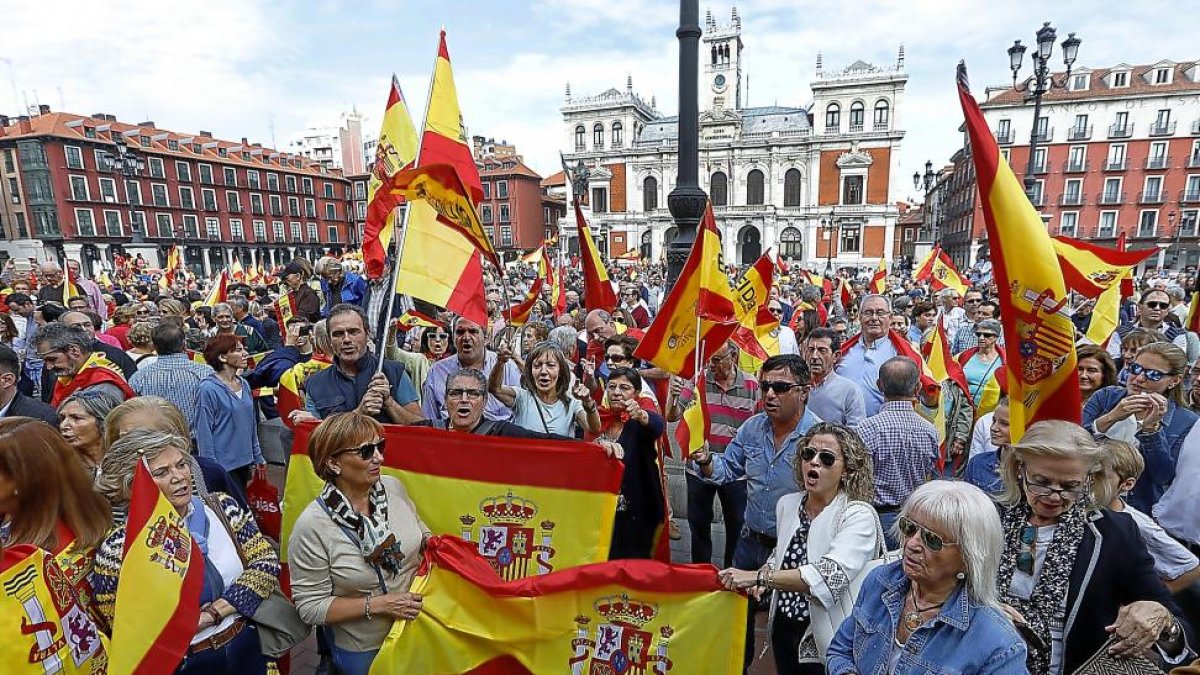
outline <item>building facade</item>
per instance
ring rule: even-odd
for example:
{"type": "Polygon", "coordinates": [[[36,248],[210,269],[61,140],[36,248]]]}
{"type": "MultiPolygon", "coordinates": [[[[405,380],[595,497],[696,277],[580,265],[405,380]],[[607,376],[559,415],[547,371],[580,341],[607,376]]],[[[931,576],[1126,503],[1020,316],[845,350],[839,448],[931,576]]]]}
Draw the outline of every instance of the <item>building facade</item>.
{"type": "Polygon", "coordinates": [[[355,110],[342,114],[342,124],[335,128],[310,128],[299,134],[289,143],[289,151],[332,169],[341,169],[347,175],[362,173],[365,169],[365,146],[362,130],[363,117],[355,110]]]}
{"type": "MultiPolygon", "coordinates": [[[[1027,175],[1031,132],[1039,139],[1033,159],[1033,201],[1052,235],[1067,235],[1112,247],[1123,233],[1130,248],[1158,247],[1162,255],[1150,258],[1147,264],[1174,268],[1195,267],[1200,259],[1200,241],[1197,237],[1200,212],[1200,61],[1177,62],[1164,60],[1153,64],[1135,65],[1121,64],[1105,69],[1074,69],[1064,89],[1056,89],[1044,95],[1041,116],[1035,121],[1023,93],[1010,87],[990,88],[981,107],[1004,155],[1020,180],[1027,175]]],[[[948,213],[956,261],[964,254],[971,263],[986,249],[986,232],[979,204],[970,203],[965,214],[948,213]]],[[[970,149],[965,145],[955,156],[956,180],[974,192],[974,173],[969,158],[970,149]]]]}
{"type": "Polygon", "coordinates": [[[351,184],[340,171],[242,139],[238,142],[215,139],[209,131],[187,134],[160,129],[152,122],[129,124],[104,114],[53,113],[45,105],[36,117],[0,118],[0,166],[4,179],[3,240],[0,245],[9,257],[79,260],[87,273],[110,269],[115,255],[142,256],[153,267],[160,267],[171,244],[181,247],[186,265],[199,275],[225,268],[237,257],[243,265],[260,264],[266,269],[298,256],[314,259],[322,253],[357,247],[350,218],[351,184]],[[137,159],[122,173],[111,160],[123,152],[137,159]]]}
{"type": "Polygon", "coordinates": [[[478,205],[480,218],[495,247],[507,261],[516,258],[518,251],[526,251],[540,246],[545,236],[545,219],[542,199],[541,176],[525,165],[517,154],[489,155],[477,161],[484,196],[478,205]]]}
{"type": "MultiPolygon", "coordinates": [[[[749,265],[770,247],[788,261],[812,267],[874,267],[882,256],[893,260],[897,211],[889,186],[897,145],[903,137],[900,114],[906,81],[902,47],[896,63],[882,68],[859,61],[839,71],[825,71],[818,55],[811,107],[785,106],[747,107],[744,92],[742,22],[735,8],[728,23],[718,24],[709,13],[705,22],[701,55],[700,182],[713,204],[728,261],[749,265]]],[[[675,186],[678,157],[677,118],[664,116],[654,106],[634,93],[630,76],[623,91],[614,88],[587,98],[572,97],[568,84],[566,103],[561,107],[564,123],[563,153],[572,168],[580,161],[587,167],[589,219],[601,247],[614,257],[635,249],[658,261],[675,232],[666,197],[675,186]]],[[[569,251],[577,250],[572,217],[559,223],[569,251]]]]}

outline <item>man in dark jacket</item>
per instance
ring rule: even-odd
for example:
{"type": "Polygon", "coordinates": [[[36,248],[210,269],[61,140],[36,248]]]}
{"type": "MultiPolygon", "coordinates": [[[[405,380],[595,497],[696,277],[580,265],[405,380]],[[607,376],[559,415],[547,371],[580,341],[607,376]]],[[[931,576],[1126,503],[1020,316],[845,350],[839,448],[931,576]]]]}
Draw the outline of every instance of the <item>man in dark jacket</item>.
{"type": "Polygon", "coordinates": [[[366,308],[367,284],[363,278],[356,274],[346,272],[340,261],[332,257],[324,257],[318,261],[316,269],[321,278],[320,282],[322,307],[322,316],[327,316],[331,308],[340,303],[347,303],[366,308]]]}
{"type": "Polygon", "coordinates": [[[52,406],[19,393],[17,386],[20,376],[20,359],[14,350],[6,345],[0,344],[0,418],[19,417],[30,417],[42,420],[57,429],[59,422],[59,416],[52,406]]]}

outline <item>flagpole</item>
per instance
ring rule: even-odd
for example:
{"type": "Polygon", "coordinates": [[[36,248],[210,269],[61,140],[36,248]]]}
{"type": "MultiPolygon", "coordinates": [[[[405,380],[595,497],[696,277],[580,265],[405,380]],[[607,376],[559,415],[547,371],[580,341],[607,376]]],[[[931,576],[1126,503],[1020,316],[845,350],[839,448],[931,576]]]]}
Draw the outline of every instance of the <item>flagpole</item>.
{"type": "MultiPolygon", "coordinates": [[[[400,265],[404,249],[411,209],[410,203],[406,200],[401,224],[393,223],[394,231],[393,237],[396,241],[396,252],[391,276],[389,298],[386,302],[387,306],[385,326],[382,333],[386,341],[388,333],[387,325],[391,323],[391,309],[395,301],[394,297],[397,290],[400,265]]],[[[440,57],[440,49],[442,30],[439,34],[439,50],[435,50],[435,58],[428,90],[425,112],[422,122],[422,131],[418,141],[417,150],[411,166],[418,167],[421,157],[437,71],[437,64],[440,57]]],[[[379,344],[380,352],[375,372],[376,376],[382,372],[386,353],[386,344],[379,344]]],[[[390,190],[392,186],[387,184],[386,188],[390,190]]]]}

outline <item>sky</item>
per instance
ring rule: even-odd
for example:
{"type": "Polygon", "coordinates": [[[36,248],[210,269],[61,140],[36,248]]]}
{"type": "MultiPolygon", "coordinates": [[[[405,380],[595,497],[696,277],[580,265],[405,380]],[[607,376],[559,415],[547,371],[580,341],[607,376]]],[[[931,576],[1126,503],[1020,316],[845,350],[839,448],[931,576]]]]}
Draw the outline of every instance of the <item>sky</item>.
{"type": "MultiPolygon", "coordinates": [[[[12,116],[37,103],[76,113],[108,112],[127,122],[155,121],[159,127],[181,132],[212,131],[218,138],[250,140],[281,148],[308,127],[336,127],[342,113],[355,107],[377,126],[391,74],[396,73],[418,120],[422,116],[440,27],[446,31],[467,133],[512,141],[533,169],[546,176],[557,170],[563,125],[560,109],[568,81],[576,98],[624,86],[628,75],[642,98],[654,96],[664,116],[677,112],[678,2],[670,0],[462,0],[456,3],[415,0],[204,0],[59,0],[52,5],[13,3],[0,22],[0,111],[12,116]]],[[[965,58],[975,95],[982,99],[985,86],[1011,82],[1006,50],[1015,38],[1031,45],[1042,21],[1053,21],[1062,39],[1073,31],[1083,40],[1077,65],[1091,67],[1200,59],[1193,37],[1200,31],[1194,0],[1144,0],[1134,3],[1099,0],[953,0],[743,0],[736,3],[743,22],[744,70],[750,77],[749,104],[809,106],[817,52],[822,53],[825,71],[838,70],[859,59],[879,65],[894,64],[900,44],[905,45],[909,82],[896,122],[906,131],[893,172],[892,199],[916,198],[910,176],[926,162],[946,163],[960,143],[961,113],[954,92],[954,64],[965,58]]],[[[733,2],[718,0],[699,4],[720,22],[727,22],[733,2]]],[[[1061,67],[1061,49],[1053,61],[1061,67]]]]}

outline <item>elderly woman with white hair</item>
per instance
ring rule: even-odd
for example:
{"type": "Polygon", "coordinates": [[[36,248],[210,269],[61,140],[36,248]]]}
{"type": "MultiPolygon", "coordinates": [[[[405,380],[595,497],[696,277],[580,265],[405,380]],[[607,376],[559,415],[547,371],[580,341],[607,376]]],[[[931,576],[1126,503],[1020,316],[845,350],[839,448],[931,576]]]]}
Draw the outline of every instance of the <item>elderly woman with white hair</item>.
{"type": "Polygon", "coordinates": [[[994,504],[982,491],[968,483],[936,480],[923,485],[913,492],[902,508],[896,525],[901,541],[901,560],[879,566],[866,578],[851,614],[843,623],[829,646],[827,666],[830,675],[887,673],[894,675],[938,673],[1013,675],[1024,674],[1027,648],[1019,633],[1001,609],[996,583],[1001,551],[1001,525],[994,504]]]}

